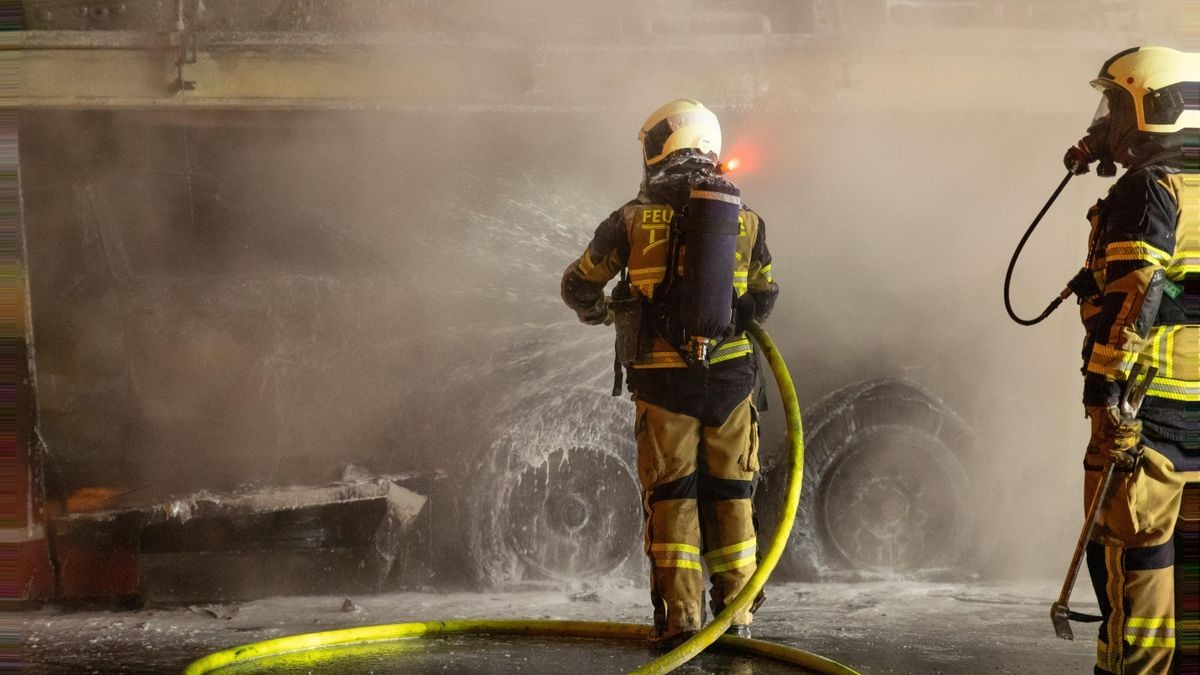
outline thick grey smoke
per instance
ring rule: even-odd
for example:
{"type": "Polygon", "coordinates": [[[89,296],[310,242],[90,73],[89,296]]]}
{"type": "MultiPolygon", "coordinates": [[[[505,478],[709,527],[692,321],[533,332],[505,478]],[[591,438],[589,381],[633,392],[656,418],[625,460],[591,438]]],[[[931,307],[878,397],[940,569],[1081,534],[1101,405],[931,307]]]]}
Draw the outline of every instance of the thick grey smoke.
{"type": "MultiPolygon", "coordinates": [[[[100,483],[131,491],[130,500],[252,483],[277,484],[331,480],[350,462],[384,473],[433,469],[464,472],[516,428],[544,392],[571,387],[609,387],[611,334],[579,325],[557,298],[557,278],[606,214],[634,195],[640,175],[636,130],[647,112],[677,95],[703,98],[721,115],[728,150],[743,153],[748,169],[733,178],[765,220],[782,295],[769,328],[785,352],[807,405],[848,382],[887,375],[910,377],[942,396],[979,434],[978,495],[992,519],[980,532],[993,546],[991,569],[1004,574],[1056,574],[1066,561],[1080,517],[1080,463],[1086,429],[1079,400],[1078,349],[1082,336],[1069,305],[1040,327],[1020,330],[1004,316],[999,287],[1013,244],[1062,174],[1058,158],[1084,131],[1098,96],[1086,85],[1099,64],[1136,35],[1046,28],[1088,13],[1082,0],[1041,19],[896,16],[898,26],[882,27],[868,3],[812,3],[830,10],[775,20],[775,30],[861,30],[841,42],[826,34],[780,41],[779,50],[797,63],[789,78],[762,80],[765,52],[739,49],[740,35],[701,35],[677,49],[650,50],[644,66],[595,83],[611,92],[602,104],[502,110],[219,112],[22,113],[22,152],[43,427],[62,491],[100,483]],[[744,58],[743,79],[711,82],[694,54],[709,53],[726,67],[744,58]]],[[[595,58],[595,49],[643,47],[655,34],[699,30],[680,18],[703,3],[625,3],[608,13],[587,5],[527,1],[458,16],[468,29],[592,47],[551,53],[547,86],[580,87],[581,73],[560,59],[595,58]]],[[[1081,264],[1087,228],[1082,214],[1107,185],[1091,175],[1074,181],[1033,240],[1017,272],[1014,300],[1025,314],[1037,313],[1081,264]]],[[[739,17],[706,10],[697,17],[744,26],[750,3],[739,17]]],[[[471,75],[431,64],[430,80],[451,81],[471,75]]],[[[771,440],[781,438],[782,418],[768,417],[771,440]]]]}

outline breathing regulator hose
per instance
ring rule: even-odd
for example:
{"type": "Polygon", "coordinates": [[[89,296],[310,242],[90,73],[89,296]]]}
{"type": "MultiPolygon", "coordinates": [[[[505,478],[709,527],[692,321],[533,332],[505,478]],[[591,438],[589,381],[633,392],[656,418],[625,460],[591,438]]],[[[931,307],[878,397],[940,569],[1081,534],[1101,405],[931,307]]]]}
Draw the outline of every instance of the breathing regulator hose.
{"type": "MultiPolygon", "coordinates": [[[[347,649],[369,651],[372,647],[403,638],[442,636],[456,634],[561,637],[638,641],[646,640],[647,627],[639,624],[574,621],[526,620],[457,620],[366,626],[284,637],[232,648],[203,657],[188,666],[184,675],[198,675],[215,672],[225,667],[262,665],[264,670],[298,664],[311,668],[334,655],[344,655],[347,649]]],[[[854,670],[824,657],[780,644],[725,635],[733,617],[751,604],[761,590],[780,559],[793,526],[801,490],[804,451],[802,421],[796,392],[786,365],[775,344],[759,324],[753,323],[748,331],[764,354],[775,377],[786,412],[791,464],[783,511],[778,526],[757,569],[742,590],[709,625],[675,649],[631,672],[637,675],[656,675],[670,672],[687,662],[715,642],[732,651],[764,657],[803,668],[807,671],[831,675],[858,675],[854,670]]]]}
{"type": "Polygon", "coordinates": [[[1009,262],[1005,276],[1004,285],[1004,302],[1006,311],[1013,321],[1023,326],[1031,326],[1040,323],[1056,310],[1073,292],[1071,284],[1067,285],[1059,295],[1050,302],[1040,315],[1032,319],[1023,319],[1016,314],[1011,304],[1010,291],[1011,281],[1014,269],[1024,246],[1049,209],[1057,199],[1069,181],[1076,174],[1068,172],[1022,236],[1009,262]]]}

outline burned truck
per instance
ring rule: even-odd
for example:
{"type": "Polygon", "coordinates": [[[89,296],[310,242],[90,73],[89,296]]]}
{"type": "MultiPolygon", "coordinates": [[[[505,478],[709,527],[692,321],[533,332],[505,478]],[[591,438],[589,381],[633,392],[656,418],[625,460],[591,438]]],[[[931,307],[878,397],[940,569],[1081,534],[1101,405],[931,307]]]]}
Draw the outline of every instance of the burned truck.
{"type": "MultiPolygon", "coordinates": [[[[579,584],[645,578],[629,401],[611,396],[612,334],[580,326],[558,298],[557,279],[610,208],[630,196],[640,177],[632,126],[669,91],[689,92],[719,112],[735,151],[746,152],[745,195],[768,220],[783,296],[769,328],[796,372],[807,417],[804,496],[784,568],[801,579],[846,571],[900,574],[943,568],[977,552],[965,537],[974,522],[977,444],[967,423],[915,374],[890,366],[823,357],[811,344],[843,339],[811,319],[805,297],[824,292],[788,277],[809,220],[787,186],[822,149],[812,130],[860,126],[902,58],[921,68],[923,36],[903,29],[939,3],[890,3],[865,19],[848,3],[745,3],[719,10],[702,3],[623,3],[591,18],[489,10],[486,3],[28,0],[19,139],[24,269],[28,277],[30,389],[37,406],[27,497],[45,536],[29,539],[47,571],[26,593],[34,599],[142,595],[190,600],[205,584],[180,579],[223,558],[291,571],[270,593],[350,580],[364,588],[451,585],[579,584]],[[110,569],[104,582],[79,572],[99,559],[110,569]]],[[[782,422],[767,416],[759,512],[769,532],[785,479],[782,422]]],[[[890,115],[922,129],[927,102],[889,94],[890,115]]],[[[261,576],[220,593],[242,597],[267,591],[261,576]]],[[[974,43],[977,69],[996,68],[984,45],[974,43]]],[[[1090,65],[1091,53],[1059,53],[1090,65]]],[[[853,291],[830,307],[861,302],[853,291]]]]}

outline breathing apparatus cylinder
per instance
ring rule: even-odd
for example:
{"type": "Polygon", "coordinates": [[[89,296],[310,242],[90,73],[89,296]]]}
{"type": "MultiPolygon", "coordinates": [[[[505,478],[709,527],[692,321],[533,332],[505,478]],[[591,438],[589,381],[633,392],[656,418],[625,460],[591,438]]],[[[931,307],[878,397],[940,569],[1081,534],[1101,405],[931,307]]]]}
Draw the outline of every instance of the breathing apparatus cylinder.
{"type": "Polygon", "coordinates": [[[686,352],[698,363],[707,366],[708,351],[725,335],[732,322],[732,294],[737,241],[739,233],[740,190],[729,181],[719,176],[706,176],[693,184],[685,216],[679,226],[682,237],[681,255],[684,271],[680,315],[687,338],[686,352]]]}

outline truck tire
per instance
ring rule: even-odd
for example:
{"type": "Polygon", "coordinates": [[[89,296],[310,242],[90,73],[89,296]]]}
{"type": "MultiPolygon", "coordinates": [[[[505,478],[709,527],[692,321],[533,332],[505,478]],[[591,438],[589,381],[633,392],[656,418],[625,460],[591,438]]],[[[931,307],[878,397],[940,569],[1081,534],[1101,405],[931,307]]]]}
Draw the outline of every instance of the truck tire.
{"type": "Polygon", "coordinates": [[[528,582],[562,586],[630,576],[645,563],[640,555],[631,555],[641,550],[641,506],[635,466],[636,450],[631,430],[633,417],[629,402],[586,387],[552,391],[525,402],[503,435],[492,444],[474,482],[469,503],[470,551],[481,587],[497,590],[528,582]]]}
{"type": "MultiPolygon", "coordinates": [[[[972,547],[971,537],[977,509],[971,472],[976,448],[969,428],[945,403],[915,383],[898,379],[882,379],[853,384],[828,395],[805,413],[805,464],[801,502],[781,568],[787,577],[811,579],[843,572],[871,573],[888,576],[944,570],[960,562],[972,547]]],[[[766,467],[758,507],[767,532],[774,532],[788,473],[787,461],[775,461],[766,467]]],[[[786,459],[786,439],[773,457],[786,459]]]]}

